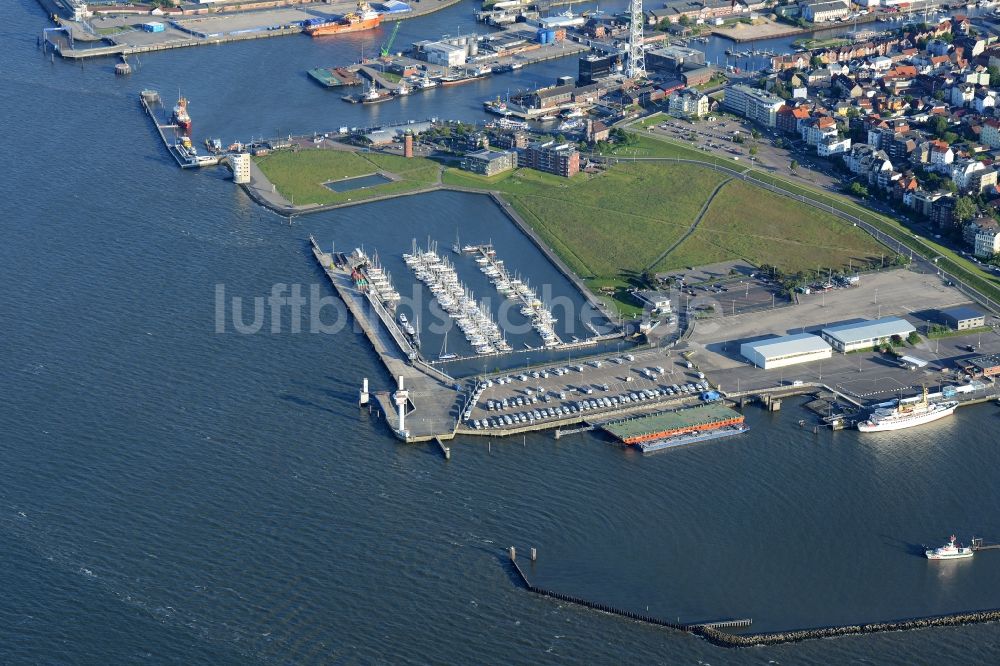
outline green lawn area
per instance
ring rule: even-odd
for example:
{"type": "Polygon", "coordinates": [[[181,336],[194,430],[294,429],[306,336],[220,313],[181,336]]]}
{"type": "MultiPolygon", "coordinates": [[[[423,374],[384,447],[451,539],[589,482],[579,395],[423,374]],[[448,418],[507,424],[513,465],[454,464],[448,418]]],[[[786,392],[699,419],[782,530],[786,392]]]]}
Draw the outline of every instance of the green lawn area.
{"type": "Polygon", "coordinates": [[[542,238],[595,292],[601,287],[615,287],[614,305],[626,315],[642,310],[624,290],[667,248],[685,233],[716,186],[726,177],[710,169],[696,166],[637,162],[621,164],[596,177],[581,174],[569,179],[524,169],[486,178],[451,169],[445,172],[444,184],[499,191],[542,238]]]}
{"type": "MultiPolygon", "coordinates": [[[[570,180],[522,169],[486,179],[449,168],[444,177],[445,184],[499,191],[537,232],[596,293],[602,287],[616,287],[615,305],[627,315],[638,309],[624,290],[673,243],[685,234],[716,187],[730,177],[708,168],[686,163],[623,161],[599,176],[580,175],[570,180]]],[[[845,267],[880,256],[885,248],[858,228],[814,208],[734,179],[722,187],[693,235],[652,268],[657,271],[741,258],[756,264],[773,264],[790,273],[808,269],[845,267]]],[[[682,146],[674,155],[689,157],[682,146]]]]}
{"type": "Polygon", "coordinates": [[[931,260],[937,258],[937,265],[942,269],[954,275],[993,300],[1000,300],[1000,280],[960,256],[955,252],[925,237],[915,239],[913,232],[896,219],[877,213],[861,206],[848,197],[820,191],[760,172],[754,171],[753,176],[757,179],[777,185],[788,191],[796,193],[852,215],[870,224],[881,232],[912,248],[915,254],[931,260]]]}
{"type": "MultiPolygon", "coordinates": [[[[650,157],[688,159],[693,159],[715,164],[734,170],[741,171],[749,168],[748,163],[741,160],[719,157],[707,151],[703,151],[686,144],[647,135],[641,135],[637,134],[635,142],[628,146],[619,146],[599,152],[603,155],[617,157],[622,159],[650,157]]],[[[657,122],[663,122],[661,117],[657,122]]]]}
{"type": "Polygon", "coordinates": [[[444,183],[499,191],[578,275],[584,278],[615,278],[635,272],[640,273],[686,231],[713,190],[726,177],[709,169],[687,165],[627,163],[593,177],[583,174],[567,179],[522,169],[501,176],[485,179],[452,170],[446,172],[444,183]]]}
{"type": "Polygon", "coordinates": [[[870,236],[833,215],[734,179],[727,183],[713,201],[695,233],[659,264],[655,270],[662,271],[687,266],[702,265],[739,257],[757,265],[764,264],[776,265],[788,273],[818,268],[846,268],[879,258],[885,248],[870,236]]]}
{"type": "Polygon", "coordinates": [[[316,204],[320,205],[362,200],[387,194],[403,192],[423,188],[436,182],[439,167],[435,162],[422,158],[407,159],[399,156],[376,153],[362,153],[325,149],[306,149],[297,151],[280,151],[254,159],[264,175],[277,187],[279,192],[297,205],[316,204]],[[327,187],[323,183],[371,174],[382,170],[398,180],[365,189],[337,193],[327,187]]]}
{"type": "MultiPolygon", "coordinates": [[[[759,170],[750,168],[753,178],[778,186],[787,191],[801,195],[855,216],[870,224],[881,232],[914,249],[914,254],[932,260],[938,257],[937,266],[954,275],[993,300],[1000,300],[1000,280],[951,250],[922,236],[918,244],[911,231],[896,219],[875,212],[863,207],[845,195],[839,195],[804,186],[759,170]]],[[[637,143],[624,154],[639,156],[672,157],[697,159],[733,168],[748,169],[748,165],[743,161],[737,162],[714,157],[704,152],[668,139],[644,134],[637,134],[637,143]]]]}

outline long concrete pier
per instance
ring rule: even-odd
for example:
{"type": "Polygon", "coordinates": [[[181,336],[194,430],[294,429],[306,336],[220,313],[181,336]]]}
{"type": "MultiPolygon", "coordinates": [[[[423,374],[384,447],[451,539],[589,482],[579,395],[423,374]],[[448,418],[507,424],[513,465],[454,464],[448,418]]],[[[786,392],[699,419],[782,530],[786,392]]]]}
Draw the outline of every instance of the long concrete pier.
{"type": "Polygon", "coordinates": [[[406,434],[400,433],[398,417],[391,395],[387,392],[374,393],[375,402],[395,435],[406,442],[423,442],[435,439],[448,440],[454,437],[458,421],[458,401],[460,394],[446,381],[447,375],[436,369],[426,370],[423,365],[414,363],[405,348],[394,336],[369,298],[354,285],[349,272],[336,265],[332,254],[323,251],[314,238],[310,237],[311,249],[314,256],[361,329],[365,333],[392,379],[402,377],[409,396],[409,404],[406,410],[406,434]]]}
{"type": "Polygon", "coordinates": [[[181,158],[174,145],[167,136],[167,131],[176,128],[176,125],[167,125],[161,124],[156,114],[156,108],[162,104],[158,93],[146,90],[140,94],[140,102],[146,113],[153,122],[155,128],[168,152],[175,160],[182,169],[193,168],[199,165],[190,163],[181,158]]]}

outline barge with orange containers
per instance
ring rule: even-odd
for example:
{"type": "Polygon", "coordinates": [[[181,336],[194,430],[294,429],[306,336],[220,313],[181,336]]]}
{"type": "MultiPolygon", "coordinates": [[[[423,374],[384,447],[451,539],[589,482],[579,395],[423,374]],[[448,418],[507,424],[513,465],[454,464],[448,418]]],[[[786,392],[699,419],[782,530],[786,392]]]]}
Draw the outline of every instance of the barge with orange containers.
{"type": "Polygon", "coordinates": [[[741,434],[749,429],[742,414],[720,403],[711,403],[677,410],[657,413],[605,423],[601,427],[624,445],[636,447],[644,453],[649,453],[703,441],[741,434]]]}

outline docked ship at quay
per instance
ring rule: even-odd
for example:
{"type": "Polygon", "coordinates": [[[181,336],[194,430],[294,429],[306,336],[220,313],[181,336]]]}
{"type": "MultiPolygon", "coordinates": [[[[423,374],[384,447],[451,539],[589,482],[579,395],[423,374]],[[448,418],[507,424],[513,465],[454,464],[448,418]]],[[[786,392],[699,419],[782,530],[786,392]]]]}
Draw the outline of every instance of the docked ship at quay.
{"type": "Polygon", "coordinates": [[[930,560],[941,560],[964,559],[973,557],[974,553],[973,548],[956,544],[956,536],[952,534],[948,543],[938,548],[925,550],[925,556],[930,560]]]}
{"type": "Polygon", "coordinates": [[[878,408],[865,420],[858,423],[857,427],[860,432],[879,432],[904,429],[926,424],[951,415],[959,405],[959,401],[951,400],[939,402],[928,402],[926,387],[921,397],[914,401],[909,402],[901,401],[893,408],[878,408]]]}
{"type": "Polygon", "coordinates": [[[370,30],[379,26],[381,21],[381,15],[372,9],[370,5],[362,0],[358,2],[356,11],[349,13],[338,19],[325,20],[317,19],[310,21],[305,27],[305,32],[313,37],[318,37],[351,32],[370,30]]]}

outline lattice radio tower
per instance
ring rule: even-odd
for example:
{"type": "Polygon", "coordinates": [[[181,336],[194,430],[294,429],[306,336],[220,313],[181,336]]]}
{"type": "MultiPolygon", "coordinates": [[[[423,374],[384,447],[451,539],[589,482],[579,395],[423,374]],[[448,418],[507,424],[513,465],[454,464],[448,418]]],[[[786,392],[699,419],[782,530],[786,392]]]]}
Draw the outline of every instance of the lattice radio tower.
{"type": "Polygon", "coordinates": [[[640,79],[646,76],[643,46],[643,24],[644,18],[642,4],[642,0],[631,0],[630,7],[630,32],[628,46],[629,50],[626,68],[626,76],[632,79],[640,79]]]}

